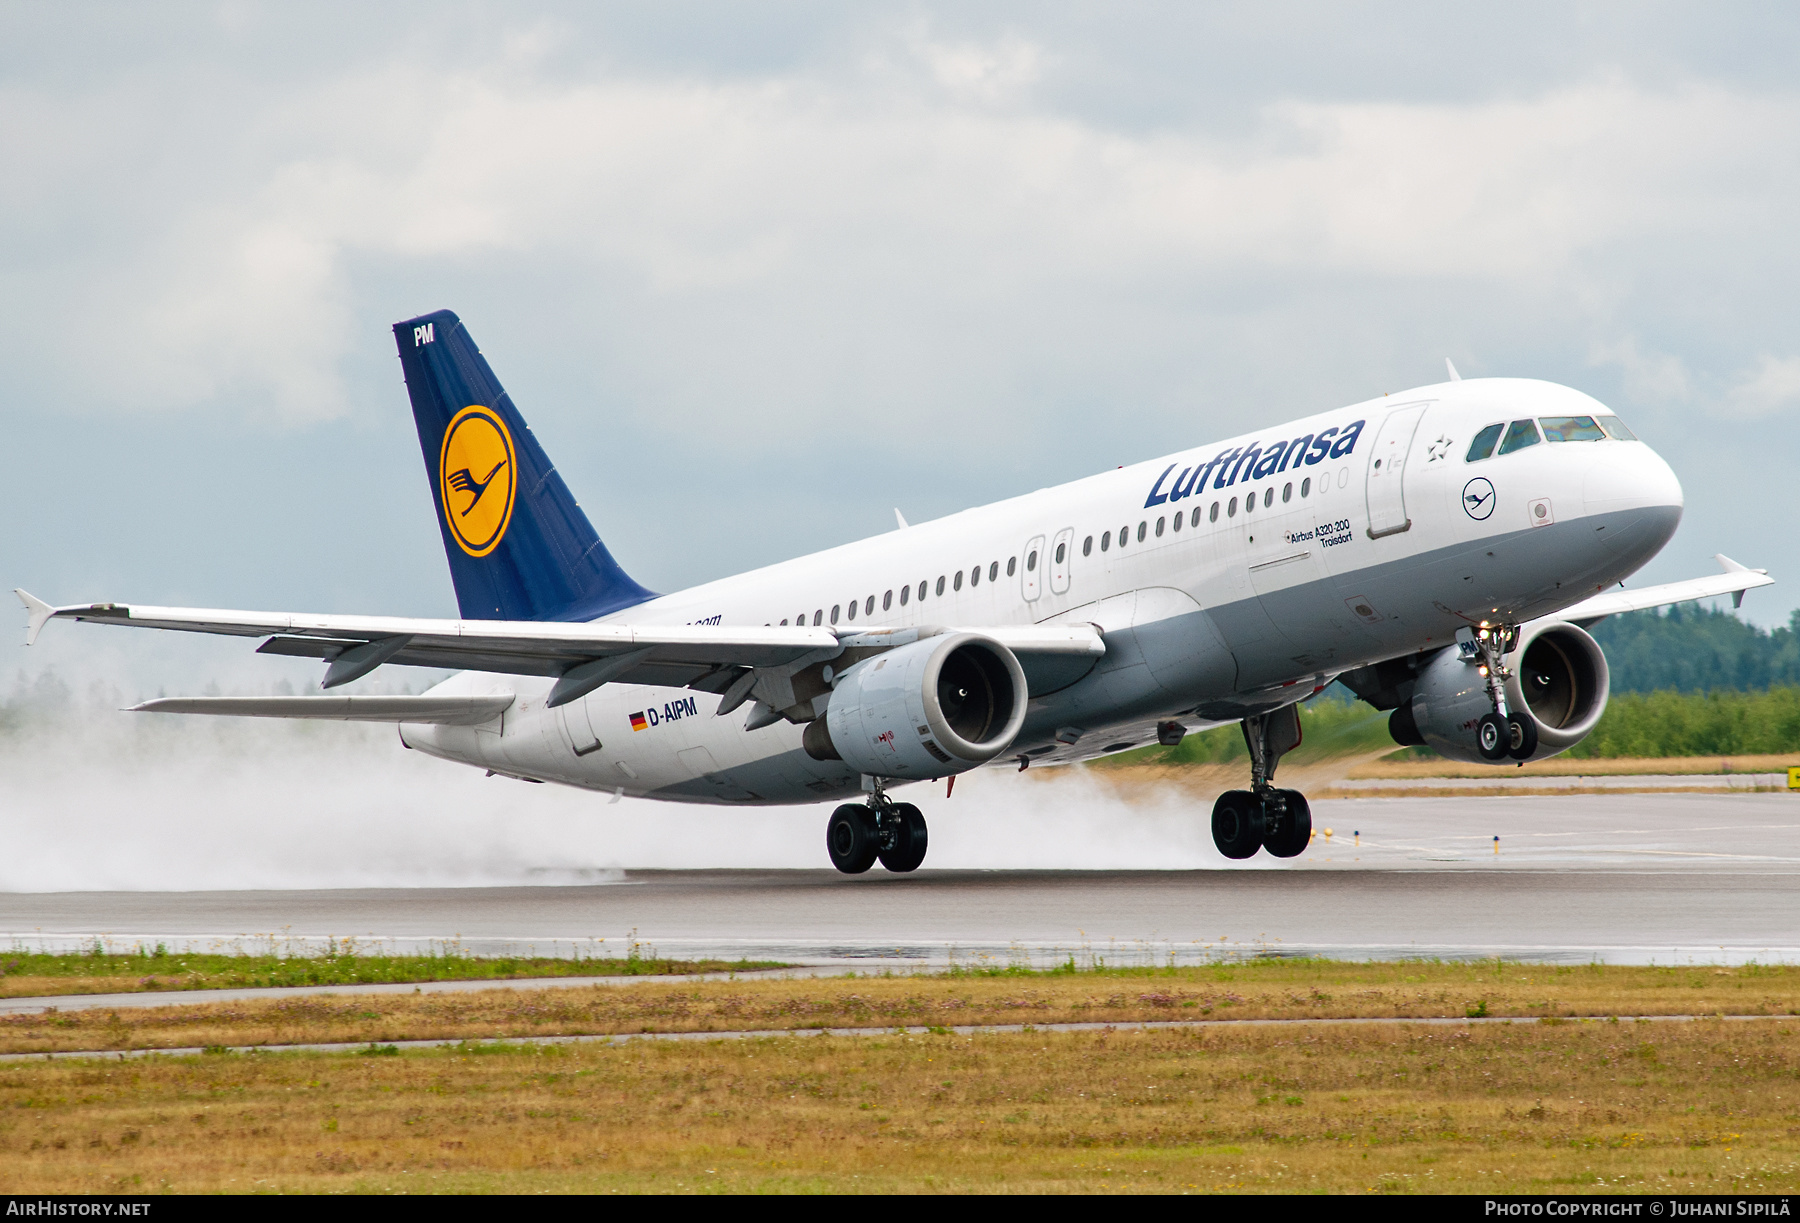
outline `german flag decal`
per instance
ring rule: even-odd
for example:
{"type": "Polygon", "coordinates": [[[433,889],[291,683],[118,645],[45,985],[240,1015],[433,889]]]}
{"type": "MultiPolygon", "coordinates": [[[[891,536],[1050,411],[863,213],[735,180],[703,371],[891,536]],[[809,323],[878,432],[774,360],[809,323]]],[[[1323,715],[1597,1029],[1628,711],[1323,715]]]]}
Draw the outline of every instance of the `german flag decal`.
{"type": "Polygon", "coordinates": [[[630,723],[633,731],[641,731],[648,728],[649,724],[646,720],[644,713],[641,711],[632,713],[629,716],[630,723]]]}

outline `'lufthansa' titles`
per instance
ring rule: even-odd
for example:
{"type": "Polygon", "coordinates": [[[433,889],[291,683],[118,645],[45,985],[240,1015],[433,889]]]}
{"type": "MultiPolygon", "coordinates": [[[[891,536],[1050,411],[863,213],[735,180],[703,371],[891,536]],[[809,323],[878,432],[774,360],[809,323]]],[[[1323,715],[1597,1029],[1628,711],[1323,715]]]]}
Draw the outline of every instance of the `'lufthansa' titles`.
{"type": "Polygon", "coordinates": [[[1168,479],[1177,466],[1172,463],[1158,478],[1144,505],[1145,509],[1205,492],[1209,478],[1215,491],[1230,487],[1242,480],[1247,482],[1350,455],[1366,421],[1358,420],[1340,430],[1334,427],[1286,441],[1274,441],[1265,446],[1255,442],[1221,451],[1208,462],[1185,468],[1172,481],[1168,479]]]}

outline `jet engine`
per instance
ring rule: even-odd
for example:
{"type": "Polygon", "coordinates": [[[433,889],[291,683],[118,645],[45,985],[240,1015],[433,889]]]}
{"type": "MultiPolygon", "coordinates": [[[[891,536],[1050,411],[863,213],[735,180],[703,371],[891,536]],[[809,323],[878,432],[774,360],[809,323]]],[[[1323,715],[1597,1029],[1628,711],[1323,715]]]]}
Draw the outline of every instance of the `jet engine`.
{"type": "Polygon", "coordinates": [[[1002,644],[974,633],[950,633],[917,641],[857,663],[829,680],[834,685],[825,715],[808,723],[802,740],[807,753],[817,760],[840,760],[862,774],[886,778],[922,780],[964,772],[993,760],[1013,742],[1026,715],[1027,683],[1015,655],[1002,644]]]}
{"type": "MultiPolygon", "coordinates": [[[[1530,759],[1543,759],[1573,747],[1593,729],[1605,709],[1609,692],[1609,669],[1599,644],[1580,627],[1551,618],[1522,625],[1517,647],[1503,659],[1512,676],[1504,687],[1510,711],[1529,715],[1536,723],[1539,744],[1530,759]]],[[[1510,758],[1497,762],[1483,759],[1477,746],[1476,729],[1481,717],[1493,711],[1477,658],[1454,646],[1441,650],[1421,668],[1413,685],[1411,699],[1394,710],[1389,723],[1394,739],[1404,745],[1428,745],[1445,757],[1477,763],[1516,763],[1510,758]]]]}

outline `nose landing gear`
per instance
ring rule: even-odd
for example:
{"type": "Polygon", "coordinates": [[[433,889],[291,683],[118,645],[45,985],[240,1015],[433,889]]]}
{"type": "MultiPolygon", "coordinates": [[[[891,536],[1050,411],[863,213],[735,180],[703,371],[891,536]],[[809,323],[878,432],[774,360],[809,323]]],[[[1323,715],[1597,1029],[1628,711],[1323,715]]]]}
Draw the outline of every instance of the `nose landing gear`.
{"type": "Polygon", "coordinates": [[[892,802],[878,784],[866,803],[847,803],[835,809],[828,821],[826,839],[828,855],[834,867],[845,874],[866,873],[878,859],[889,872],[908,873],[920,867],[928,850],[928,828],[921,811],[913,804],[892,802]]]}
{"type": "Polygon", "coordinates": [[[1250,858],[1260,849],[1267,849],[1274,857],[1297,857],[1311,843],[1312,823],[1309,803],[1299,791],[1274,788],[1272,779],[1280,756],[1300,744],[1301,732],[1297,706],[1289,706],[1271,713],[1244,719],[1242,726],[1252,763],[1252,790],[1227,791],[1216,801],[1212,821],[1215,844],[1225,857],[1240,860],[1250,858]]]}
{"type": "Polygon", "coordinates": [[[1519,631],[1517,626],[1492,626],[1484,622],[1474,630],[1472,640],[1464,644],[1465,657],[1480,658],[1479,670],[1485,681],[1493,712],[1483,717],[1477,725],[1477,749],[1485,760],[1496,761],[1511,758],[1523,762],[1534,754],[1538,745],[1537,723],[1528,713],[1517,713],[1510,710],[1504,684],[1513,674],[1504,664],[1505,656],[1517,648],[1519,631]]]}

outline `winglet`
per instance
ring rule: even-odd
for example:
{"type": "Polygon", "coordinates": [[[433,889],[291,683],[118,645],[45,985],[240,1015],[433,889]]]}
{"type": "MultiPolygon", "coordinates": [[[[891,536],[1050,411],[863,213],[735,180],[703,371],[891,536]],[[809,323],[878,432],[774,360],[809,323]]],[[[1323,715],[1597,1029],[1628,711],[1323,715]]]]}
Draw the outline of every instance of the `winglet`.
{"type": "Polygon", "coordinates": [[[1452,362],[1450,358],[1446,357],[1446,365],[1449,377],[1451,381],[1461,381],[1462,377],[1452,362]]]}
{"type": "Polygon", "coordinates": [[[898,507],[894,507],[894,512],[897,523],[899,529],[906,529],[910,526],[898,507]]]}
{"type": "Polygon", "coordinates": [[[1767,575],[1767,569],[1752,569],[1741,564],[1722,554],[1715,554],[1715,560],[1719,565],[1722,572],[1729,573],[1735,573],[1752,572],[1767,575]]]}
{"type": "Polygon", "coordinates": [[[25,645],[29,646],[33,644],[44,626],[55,613],[55,607],[16,587],[14,592],[20,599],[28,613],[28,624],[25,645]]]}
{"type": "MultiPolygon", "coordinates": [[[[1719,564],[1722,571],[1728,574],[1751,572],[1767,576],[1767,569],[1751,569],[1721,554],[1715,554],[1715,561],[1719,564]]],[[[1741,609],[1744,593],[1743,588],[1732,592],[1734,610],[1741,609]]]]}

